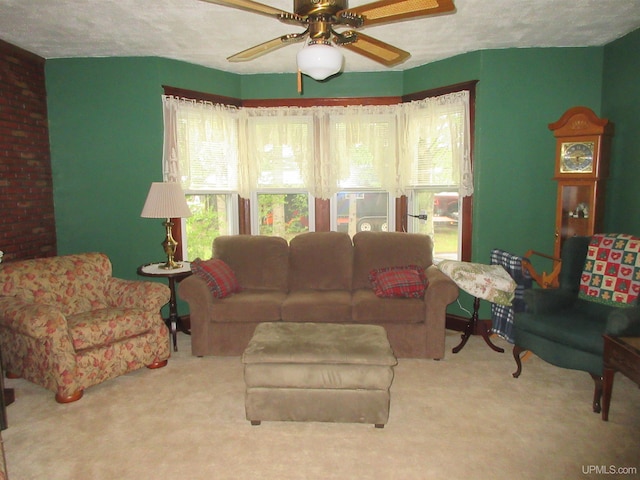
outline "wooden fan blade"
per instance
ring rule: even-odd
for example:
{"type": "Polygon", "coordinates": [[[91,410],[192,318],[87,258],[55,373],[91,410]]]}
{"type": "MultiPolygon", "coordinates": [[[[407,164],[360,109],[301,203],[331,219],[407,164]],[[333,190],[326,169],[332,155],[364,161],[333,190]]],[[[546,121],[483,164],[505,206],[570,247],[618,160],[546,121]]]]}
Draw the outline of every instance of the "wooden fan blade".
{"type": "Polygon", "coordinates": [[[250,0],[200,0],[206,2],[224,6],[243,10],[251,12],[278,18],[281,15],[292,15],[286,12],[267,5],[250,0]]]}
{"type": "Polygon", "coordinates": [[[360,6],[338,13],[353,14],[364,16],[364,26],[386,22],[390,22],[422,16],[439,14],[454,11],[455,7],[452,0],[382,0],[360,6]]]}
{"type": "Polygon", "coordinates": [[[302,34],[291,34],[282,36],[263,43],[242,51],[227,58],[228,62],[240,62],[249,61],[274,51],[289,44],[303,41],[306,36],[306,32],[302,34]]]}
{"type": "Polygon", "coordinates": [[[388,67],[394,66],[403,62],[410,57],[410,53],[369,36],[365,35],[360,32],[349,31],[342,34],[346,36],[350,35],[354,35],[358,38],[355,42],[342,45],[342,47],[362,55],[388,67]]]}

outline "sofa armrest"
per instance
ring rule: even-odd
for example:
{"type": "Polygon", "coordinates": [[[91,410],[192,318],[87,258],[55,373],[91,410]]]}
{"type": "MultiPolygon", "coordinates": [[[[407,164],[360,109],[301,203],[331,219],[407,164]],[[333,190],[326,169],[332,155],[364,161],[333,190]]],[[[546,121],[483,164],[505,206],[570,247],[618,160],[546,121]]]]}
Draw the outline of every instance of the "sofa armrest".
{"type": "Polygon", "coordinates": [[[459,294],[459,289],[453,280],[446,275],[434,265],[433,265],[425,269],[425,274],[428,281],[428,285],[425,294],[425,301],[432,303],[440,303],[445,307],[456,300],[459,294]]]}
{"type": "Polygon", "coordinates": [[[640,306],[633,306],[635,307],[619,308],[614,309],[607,317],[606,334],[614,336],[640,336],[640,306]]]}
{"type": "Polygon", "coordinates": [[[32,303],[21,300],[14,297],[4,297],[0,299],[0,325],[19,334],[28,336],[35,339],[42,338],[50,338],[58,333],[68,336],[68,329],[66,317],[59,309],[54,306],[44,304],[32,303]]]}
{"type": "Polygon", "coordinates": [[[180,282],[178,286],[178,296],[189,304],[191,316],[194,314],[194,310],[204,312],[209,312],[216,302],[221,301],[213,296],[205,280],[196,275],[191,275],[180,282]]]}
{"type": "Polygon", "coordinates": [[[446,313],[447,306],[456,300],[459,294],[459,289],[455,282],[441,271],[434,265],[433,265],[424,270],[428,283],[424,298],[426,306],[426,311],[425,322],[427,330],[426,358],[442,359],[445,355],[446,313]]]}
{"type": "Polygon", "coordinates": [[[205,281],[196,275],[191,275],[180,282],[178,288],[178,296],[188,303],[189,307],[191,334],[192,355],[201,355],[208,351],[208,339],[210,335],[211,316],[216,303],[221,300],[214,298],[205,281]]]}
{"type": "Polygon", "coordinates": [[[569,307],[575,303],[576,298],[576,294],[567,290],[561,289],[542,289],[536,288],[534,289],[528,289],[524,291],[524,299],[526,307],[526,311],[537,314],[551,313],[569,307]]]}
{"type": "Polygon", "coordinates": [[[126,280],[113,277],[108,280],[105,289],[105,297],[111,306],[122,308],[138,308],[152,312],[159,312],[162,307],[170,301],[170,290],[168,286],[158,282],[133,280],[126,280]]]}

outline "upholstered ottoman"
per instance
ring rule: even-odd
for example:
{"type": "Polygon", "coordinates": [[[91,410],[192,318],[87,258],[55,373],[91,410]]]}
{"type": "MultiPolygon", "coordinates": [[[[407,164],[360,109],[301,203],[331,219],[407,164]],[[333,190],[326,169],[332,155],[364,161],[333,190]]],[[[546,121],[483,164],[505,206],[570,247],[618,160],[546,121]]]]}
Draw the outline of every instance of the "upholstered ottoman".
{"type": "Polygon", "coordinates": [[[388,421],[390,402],[390,387],[394,376],[393,367],[397,361],[389,344],[385,330],[382,326],[319,323],[300,323],[279,322],[259,324],[242,357],[246,390],[245,402],[246,418],[254,425],[259,425],[261,421],[306,421],[371,423],[381,429],[388,421]]]}

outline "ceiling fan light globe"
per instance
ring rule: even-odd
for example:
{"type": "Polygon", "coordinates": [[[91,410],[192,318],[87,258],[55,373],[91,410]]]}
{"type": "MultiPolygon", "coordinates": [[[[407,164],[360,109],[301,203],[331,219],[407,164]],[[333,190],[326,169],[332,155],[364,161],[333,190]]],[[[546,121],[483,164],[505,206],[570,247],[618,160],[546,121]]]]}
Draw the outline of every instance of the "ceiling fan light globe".
{"type": "Polygon", "coordinates": [[[316,80],[323,80],[337,73],[342,69],[343,61],[343,56],[338,48],[324,43],[317,43],[306,46],[299,51],[297,55],[297,64],[298,68],[303,74],[307,75],[316,80]]]}

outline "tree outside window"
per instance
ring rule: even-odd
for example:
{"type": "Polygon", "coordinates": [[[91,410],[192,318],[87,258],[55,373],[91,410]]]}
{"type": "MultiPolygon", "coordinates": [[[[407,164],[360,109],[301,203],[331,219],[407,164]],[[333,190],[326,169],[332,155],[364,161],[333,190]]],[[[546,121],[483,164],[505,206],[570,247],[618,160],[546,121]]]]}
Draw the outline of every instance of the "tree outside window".
{"type": "Polygon", "coordinates": [[[288,241],[298,234],[309,231],[309,198],[307,193],[258,193],[257,198],[259,215],[258,226],[259,230],[257,233],[261,235],[274,235],[282,237],[288,241]]]}

